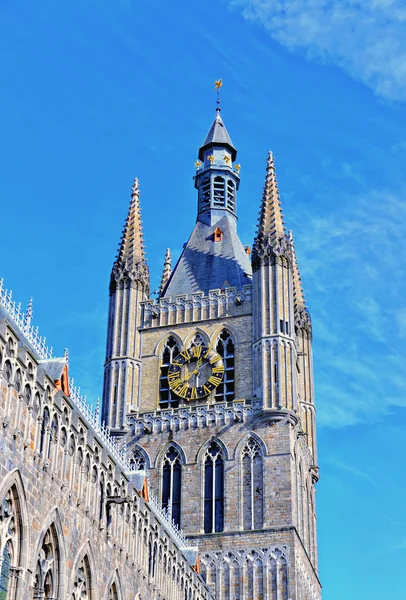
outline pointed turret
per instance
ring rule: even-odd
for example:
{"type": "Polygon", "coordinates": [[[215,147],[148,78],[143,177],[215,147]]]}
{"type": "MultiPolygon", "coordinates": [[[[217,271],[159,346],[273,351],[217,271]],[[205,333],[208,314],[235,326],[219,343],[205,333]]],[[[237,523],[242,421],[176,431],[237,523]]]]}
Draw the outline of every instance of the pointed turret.
{"type": "Polygon", "coordinates": [[[251,267],[249,258],[237,234],[237,193],[240,181],[240,165],[232,165],[237,153],[220,116],[220,109],[218,105],[215,119],[204,142],[199,151],[200,161],[196,161],[195,187],[198,191],[198,211],[196,225],[173,271],[164,292],[165,296],[172,297],[203,292],[206,296],[212,289],[221,289],[225,283],[240,290],[251,283],[251,267]]]}
{"type": "Polygon", "coordinates": [[[141,216],[138,179],[135,179],[132,188],[131,199],[128,214],[121,237],[118,253],[112,269],[110,284],[110,297],[102,412],[103,419],[115,434],[125,434],[126,416],[138,402],[138,384],[141,366],[140,355],[140,336],[138,329],[140,322],[140,303],[149,297],[149,271],[146,261],[141,216]]]}
{"type": "Polygon", "coordinates": [[[289,240],[291,245],[292,257],[292,270],[293,292],[294,308],[295,320],[296,322],[302,310],[307,310],[304,295],[302,283],[298,265],[296,253],[294,244],[294,240],[292,231],[289,231],[289,240]]]}
{"type": "Polygon", "coordinates": [[[290,240],[285,230],[279,192],[276,178],[273,154],[269,152],[267,160],[265,184],[261,202],[261,206],[257,232],[252,253],[253,277],[253,298],[254,342],[262,350],[254,358],[255,366],[262,375],[257,379],[258,385],[254,387],[254,395],[262,395],[264,409],[269,411],[269,418],[278,420],[283,413],[294,421],[297,403],[296,384],[296,375],[294,368],[296,362],[293,285],[292,262],[292,248],[290,240]],[[259,382],[266,382],[265,386],[259,382]]]}
{"type": "Polygon", "coordinates": [[[128,214],[122,234],[119,248],[116,260],[113,267],[112,276],[113,281],[117,281],[117,274],[119,277],[124,273],[131,278],[139,280],[147,286],[149,291],[149,270],[146,262],[140,204],[140,192],[138,179],[136,178],[133,183],[130,204],[128,214]]]}
{"type": "Polygon", "coordinates": [[[199,150],[199,159],[204,160],[206,151],[214,147],[219,147],[227,148],[230,152],[232,161],[235,161],[237,152],[233,144],[222,119],[220,115],[221,108],[217,107],[216,112],[216,116],[210,128],[205,140],[199,150]]]}
{"type": "Polygon", "coordinates": [[[282,211],[273,155],[270,150],[267,160],[265,183],[263,193],[256,237],[255,241],[255,245],[262,245],[268,243],[275,247],[286,234],[282,211]]]}
{"type": "Polygon", "coordinates": [[[161,281],[160,288],[160,295],[163,296],[165,288],[169,280],[171,273],[171,253],[169,247],[166,251],[164,260],[164,264],[161,281]]]}
{"type": "Polygon", "coordinates": [[[295,332],[297,353],[297,389],[299,408],[299,412],[301,419],[302,428],[307,437],[306,438],[309,447],[313,455],[314,465],[317,461],[316,450],[316,441],[313,378],[312,351],[312,330],[310,314],[306,305],[297,259],[292,231],[289,231],[289,241],[291,246],[292,258],[292,278],[295,332]]]}

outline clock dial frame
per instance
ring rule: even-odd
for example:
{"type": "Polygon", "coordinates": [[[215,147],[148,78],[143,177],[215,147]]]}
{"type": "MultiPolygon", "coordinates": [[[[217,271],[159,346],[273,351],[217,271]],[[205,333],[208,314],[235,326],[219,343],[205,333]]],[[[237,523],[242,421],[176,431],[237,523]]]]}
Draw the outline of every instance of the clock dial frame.
{"type": "Polygon", "coordinates": [[[168,379],[170,389],[180,397],[188,401],[197,400],[207,396],[223,382],[225,369],[222,357],[214,349],[204,346],[193,346],[179,353],[169,366],[168,379]]]}

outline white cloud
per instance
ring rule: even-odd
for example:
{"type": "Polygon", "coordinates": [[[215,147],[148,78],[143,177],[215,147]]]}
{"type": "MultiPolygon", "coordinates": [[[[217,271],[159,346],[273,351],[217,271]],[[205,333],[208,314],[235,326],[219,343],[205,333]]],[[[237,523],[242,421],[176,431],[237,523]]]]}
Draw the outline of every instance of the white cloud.
{"type": "Polygon", "coordinates": [[[369,86],[379,96],[389,100],[406,101],[406,5],[404,0],[367,0],[363,2],[356,0],[227,0],[230,6],[241,10],[245,19],[260,23],[274,39],[292,51],[305,54],[308,59],[336,65],[340,67],[355,79],[369,86]]]}
{"type": "Polygon", "coordinates": [[[309,304],[313,318],[315,350],[316,387],[319,423],[328,426],[339,427],[365,421],[374,422],[391,413],[395,407],[406,407],[406,372],[404,368],[404,338],[406,329],[405,288],[404,276],[406,251],[406,212],[405,193],[399,190],[398,194],[381,191],[370,191],[364,195],[350,198],[343,193],[339,206],[324,218],[309,216],[304,226],[302,214],[293,215],[293,230],[297,232],[296,244],[305,290],[309,290],[309,304]]]}

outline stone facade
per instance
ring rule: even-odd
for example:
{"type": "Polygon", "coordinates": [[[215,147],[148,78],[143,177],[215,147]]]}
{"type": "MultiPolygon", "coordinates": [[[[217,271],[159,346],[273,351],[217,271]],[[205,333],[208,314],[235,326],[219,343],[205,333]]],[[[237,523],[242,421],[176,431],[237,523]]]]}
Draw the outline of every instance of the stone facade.
{"type": "MultiPolygon", "coordinates": [[[[167,250],[159,297],[143,299],[136,308],[128,293],[125,302],[139,319],[130,323],[121,309],[112,311],[109,321],[106,365],[114,365],[117,375],[125,368],[126,356],[122,349],[123,338],[137,339],[138,388],[116,400],[113,392],[104,394],[104,414],[113,434],[126,446],[129,459],[148,470],[151,488],[190,541],[199,545],[203,576],[218,600],[320,600],[320,583],[318,579],[315,498],[315,484],[318,479],[313,381],[311,321],[304,299],[292,234],[285,231],[273,157],[269,153],[258,228],[252,251],[240,243],[236,230],[239,165],[232,166],[237,154],[218,111],[200,152],[194,184],[199,194],[197,223],[172,273],[167,250]],[[189,357],[197,345],[220,353],[223,374],[212,389],[204,388],[204,362],[189,357]],[[171,387],[170,368],[181,375],[180,387],[171,387]],[[126,408],[117,419],[117,405],[126,408]]],[[[143,245],[139,242],[137,252],[119,254],[118,260],[133,274],[146,269],[143,245]]],[[[133,276],[121,285],[145,287],[145,281],[133,276]]],[[[127,237],[137,240],[137,231],[125,233],[120,246],[124,248],[127,237]]],[[[117,303],[118,291],[110,289],[110,308],[117,303]]],[[[141,220],[134,225],[141,232],[141,220]]]]}
{"type": "Polygon", "coordinates": [[[316,529],[315,487],[318,477],[312,357],[312,326],[303,293],[292,234],[285,231],[273,157],[269,154],[257,233],[251,250],[243,246],[237,234],[237,193],[240,183],[240,166],[234,163],[237,154],[217,108],[215,119],[197,156],[195,182],[198,212],[195,227],[173,271],[167,249],[158,298],[150,298],[149,270],[145,259],[138,180],[134,181],[128,215],[111,275],[102,415],[90,408],[68,377],[68,356],[56,360],[31,324],[32,306],[24,316],[0,283],[0,416],[1,430],[0,543],[0,600],[40,599],[57,600],[159,600],[320,600],[316,529]]]}
{"type": "Polygon", "coordinates": [[[47,599],[52,600],[89,600],[184,599],[209,600],[212,595],[192,565],[196,564],[197,552],[170,523],[154,498],[148,495],[144,472],[131,471],[124,455],[98,421],[98,415],[89,408],[73,386],[63,391],[55,378],[56,369],[61,360],[40,357],[30,342],[31,335],[28,328],[17,324],[15,307],[1,288],[0,297],[0,594],[1,600],[47,599]]]}

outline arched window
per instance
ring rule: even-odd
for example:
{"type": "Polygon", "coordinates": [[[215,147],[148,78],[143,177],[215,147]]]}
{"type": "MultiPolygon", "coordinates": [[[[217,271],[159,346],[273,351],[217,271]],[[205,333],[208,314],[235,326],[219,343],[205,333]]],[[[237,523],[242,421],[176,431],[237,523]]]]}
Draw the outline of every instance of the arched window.
{"type": "Polygon", "coordinates": [[[48,444],[48,452],[47,457],[51,459],[51,452],[52,444],[56,444],[57,437],[58,433],[58,420],[56,415],[55,413],[52,420],[50,434],[48,444]]]}
{"type": "Polygon", "coordinates": [[[263,524],[263,463],[261,447],[258,441],[254,438],[250,438],[243,447],[241,455],[242,463],[242,488],[243,528],[246,530],[262,528],[263,524]]]}
{"type": "Polygon", "coordinates": [[[49,411],[47,407],[45,407],[43,413],[41,428],[40,447],[40,453],[42,454],[43,451],[45,446],[45,440],[46,438],[48,425],[50,420],[50,416],[49,411]]]}
{"type": "Polygon", "coordinates": [[[10,582],[13,572],[13,568],[19,566],[21,551],[21,534],[22,530],[21,517],[21,510],[16,486],[12,486],[5,495],[0,506],[0,559],[1,563],[0,574],[0,599],[5,600],[11,598],[9,593],[14,587],[10,582]]]}
{"type": "Polygon", "coordinates": [[[213,184],[213,207],[225,207],[225,182],[224,178],[220,176],[215,176],[213,184]]]}
{"type": "Polygon", "coordinates": [[[16,356],[15,355],[15,345],[13,339],[10,337],[9,337],[6,344],[6,352],[7,356],[12,357],[16,356]]]}
{"type": "Polygon", "coordinates": [[[20,370],[19,368],[16,372],[14,380],[14,385],[17,392],[20,392],[22,387],[22,375],[20,370]]]}
{"type": "Polygon", "coordinates": [[[224,329],[221,333],[218,340],[216,348],[217,351],[222,358],[224,363],[225,371],[223,380],[216,389],[215,400],[220,402],[221,401],[233,400],[235,396],[235,368],[234,345],[232,338],[229,332],[224,329]]]}
{"type": "Polygon", "coordinates": [[[233,211],[235,211],[235,186],[234,182],[230,179],[228,179],[227,182],[227,208],[233,211]]]}
{"type": "Polygon", "coordinates": [[[179,397],[170,389],[168,381],[168,373],[169,367],[174,358],[179,354],[180,350],[176,341],[171,335],[166,342],[163,351],[160,375],[160,408],[177,407],[179,403],[179,397]]]}
{"type": "Polygon", "coordinates": [[[119,600],[118,592],[116,583],[113,583],[110,588],[108,596],[108,600],[119,600]]]}
{"type": "Polygon", "coordinates": [[[208,209],[210,206],[210,178],[206,178],[202,181],[201,186],[201,205],[200,210],[202,211],[208,209]]]}
{"type": "Polygon", "coordinates": [[[176,447],[170,446],[165,455],[163,461],[162,496],[162,504],[163,508],[167,509],[173,521],[180,526],[181,504],[181,459],[180,454],[176,447]]]}
{"type": "Polygon", "coordinates": [[[45,533],[37,562],[34,589],[34,597],[42,598],[52,600],[59,597],[60,591],[59,587],[60,565],[60,554],[55,525],[53,524],[45,533]]]}
{"type": "Polygon", "coordinates": [[[144,454],[142,453],[140,449],[136,447],[133,452],[131,458],[130,456],[129,462],[131,469],[135,471],[144,470],[146,469],[146,462],[144,454]]]}
{"type": "Polygon", "coordinates": [[[8,384],[9,383],[11,382],[12,374],[12,367],[10,361],[6,360],[5,363],[4,368],[5,378],[8,384]]]}
{"type": "Polygon", "coordinates": [[[32,393],[31,388],[29,384],[27,384],[24,389],[24,395],[25,401],[27,405],[30,405],[32,396],[32,393]]]}
{"type": "Polygon", "coordinates": [[[208,448],[205,455],[204,494],[204,529],[205,533],[221,532],[224,528],[224,462],[220,447],[216,442],[212,442],[208,448]]]}
{"type": "Polygon", "coordinates": [[[90,565],[89,560],[86,554],[78,566],[74,583],[72,596],[72,600],[91,600],[92,597],[91,592],[91,578],[90,565]]]}
{"type": "Polygon", "coordinates": [[[10,571],[12,563],[12,545],[9,540],[5,545],[2,553],[1,558],[0,585],[0,600],[7,600],[10,583],[10,571]]]}
{"type": "Polygon", "coordinates": [[[203,337],[200,333],[196,333],[190,345],[190,347],[200,346],[204,346],[207,345],[203,337]]]}

